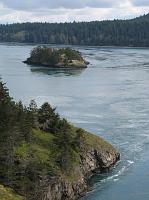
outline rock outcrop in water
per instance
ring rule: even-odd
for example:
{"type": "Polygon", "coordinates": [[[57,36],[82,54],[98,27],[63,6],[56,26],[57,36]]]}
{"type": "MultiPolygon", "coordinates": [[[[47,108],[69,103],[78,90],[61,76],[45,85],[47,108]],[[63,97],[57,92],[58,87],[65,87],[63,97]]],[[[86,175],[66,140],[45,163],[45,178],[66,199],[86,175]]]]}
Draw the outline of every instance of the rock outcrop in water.
{"type": "Polygon", "coordinates": [[[70,48],[66,48],[58,49],[50,48],[43,46],[38,46],[32,50],[30,56],[24,63],[31,65],[38,65],[55,68],[63,68],[67,69],[74,68],[86,68],[89,63],[83,59],[80,52],[72,49],[70,48]]]}

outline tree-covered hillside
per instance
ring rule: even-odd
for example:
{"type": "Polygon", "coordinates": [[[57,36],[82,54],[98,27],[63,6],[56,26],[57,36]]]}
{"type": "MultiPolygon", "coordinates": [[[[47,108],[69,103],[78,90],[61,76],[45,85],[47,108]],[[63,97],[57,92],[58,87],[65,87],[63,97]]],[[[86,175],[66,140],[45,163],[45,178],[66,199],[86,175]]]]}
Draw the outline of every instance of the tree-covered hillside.
{"type": "Polygon", "coordinates": [[[9,92],[6,86],[0,80],[0,184],[0,199],[17,200],[21,199],[30,200],[62,200],[77,199],[83,192],[87,190],[87,177],[97,170],[109,169],[119,159],[119,155],[115,149],[108,143],[102,139],[83,130],[75,127],[59,116],[52,107],[48,103],[44,103],[39,109],[33,99],[28,107],[23,106],[21,102],[16,103],[9,95],[9,92]],[[2,186],[6,186],[12,189],[22,196],[22,198],[10,190],[2,186]],[[10,199],[5,197],[9,195],[10,199]]]}
{"type": "Polygon", "coordinates": [[[0,81],[0,182],[14,189],[24,196],[28,200],[33,199],[35,200],[42,199],[42,187],[45,183],[43,178],[64,173],[67,177],[68,173],[70,176],[79,153],[79,144],[82,132],[78,128],[78,130],[71,126],[65,119],[61,119],[59,115],[55,111],[48,103],[45,103],[38,109],[35,102],[31,101],[29,107],[22,106],[22,102],[16,103],[10,98],[8,90],[4,84],[0,81]]]}
{"type": "Polygon", "coordinates": [[[149,14],[143,16],[133,19],[129,20],[95,21],[91,22],[55,23],[29,23],[0,25],[0,42],[12,42],[33,43],[65,44],[80,45],[105,45],[110,46],[108,45],[125,46],[142,46],[149,47],[149,14]]]}

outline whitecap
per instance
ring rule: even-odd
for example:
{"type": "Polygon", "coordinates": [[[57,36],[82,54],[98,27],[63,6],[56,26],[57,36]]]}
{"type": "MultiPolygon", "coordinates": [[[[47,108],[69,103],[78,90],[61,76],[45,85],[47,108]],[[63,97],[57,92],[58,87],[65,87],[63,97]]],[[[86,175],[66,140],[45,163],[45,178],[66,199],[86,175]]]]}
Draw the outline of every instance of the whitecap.
{"type": "Polygon", "coordinates": [[[118,177],[122,175],[125,171],[127,167],[125,166],[123,167],[122,168],[122,169],[118,171],[118,173],[108,177],[107,178],[100,181],[101,182],[106,182],[106,181],[118,179],[118,177]]]}
{"type": "Polygon", "coordinates": [[[134,164],[134,161],[128,160],[126,161],[130,164],[134,164]]]}
{"type": "Polygon", "coordinates": [[[119,180],[117,177],[116,179],[112,180],[115,182],[119,180]]]}

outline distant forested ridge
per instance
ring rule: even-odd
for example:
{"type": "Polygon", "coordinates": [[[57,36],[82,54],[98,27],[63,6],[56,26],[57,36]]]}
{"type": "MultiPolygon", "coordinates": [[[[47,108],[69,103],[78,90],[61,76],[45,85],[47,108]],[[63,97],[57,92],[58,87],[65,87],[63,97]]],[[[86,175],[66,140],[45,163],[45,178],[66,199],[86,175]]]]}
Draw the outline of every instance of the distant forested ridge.
{"type": "Polygon", "coordinates": [[[149,14],[146,15],[142,16],[134,19],[128,20],[98,21],[86,22],[60,23],[25,23],[19,24],[21,23],[14,24],[0,25],[0,42],[15,42],[30,43],[61,44],[84,45],[91,45],[96,46],[101,45],[110,46],[108,45],[125,46],[136,46],[149,47],[149,14]]]}
{"type": "Polygon", "coordinates": [[[57,44],[85,45],[102,46],[116,45],[117,46],[134,46],[149,47],[149,14],[133,19],[127,20],[98,21],[86,22],[61,23],[18,23],[14,24],[0,25],[0,42],[11,42],[34,43],[57,44]]]}

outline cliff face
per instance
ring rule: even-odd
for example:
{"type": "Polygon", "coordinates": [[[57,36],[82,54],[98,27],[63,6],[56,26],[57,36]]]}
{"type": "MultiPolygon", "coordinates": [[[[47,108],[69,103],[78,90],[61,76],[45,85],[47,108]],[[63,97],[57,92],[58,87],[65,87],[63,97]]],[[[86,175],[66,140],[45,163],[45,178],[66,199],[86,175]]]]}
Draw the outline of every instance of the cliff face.
{"type": "Polygon", "coordinates": [[[89,188],[87,181],[89,177],[96,173],[101,173],[106,170],[110,170],[114,165],[120,158],[120,154],[114,149],[109,149],[111,150],[105,149],[101,150],[93,148],[88,150],[84,149],[82,151],[80,155],[80,175],[78,179],[74,182],[71,182],[67,180],[63,177],[56,177],[52,180],[50,181],[48,187],[47,185],[46,192],[44,198],[44,200],[74,200],[78,199],[86,193],[89,188]]]}

